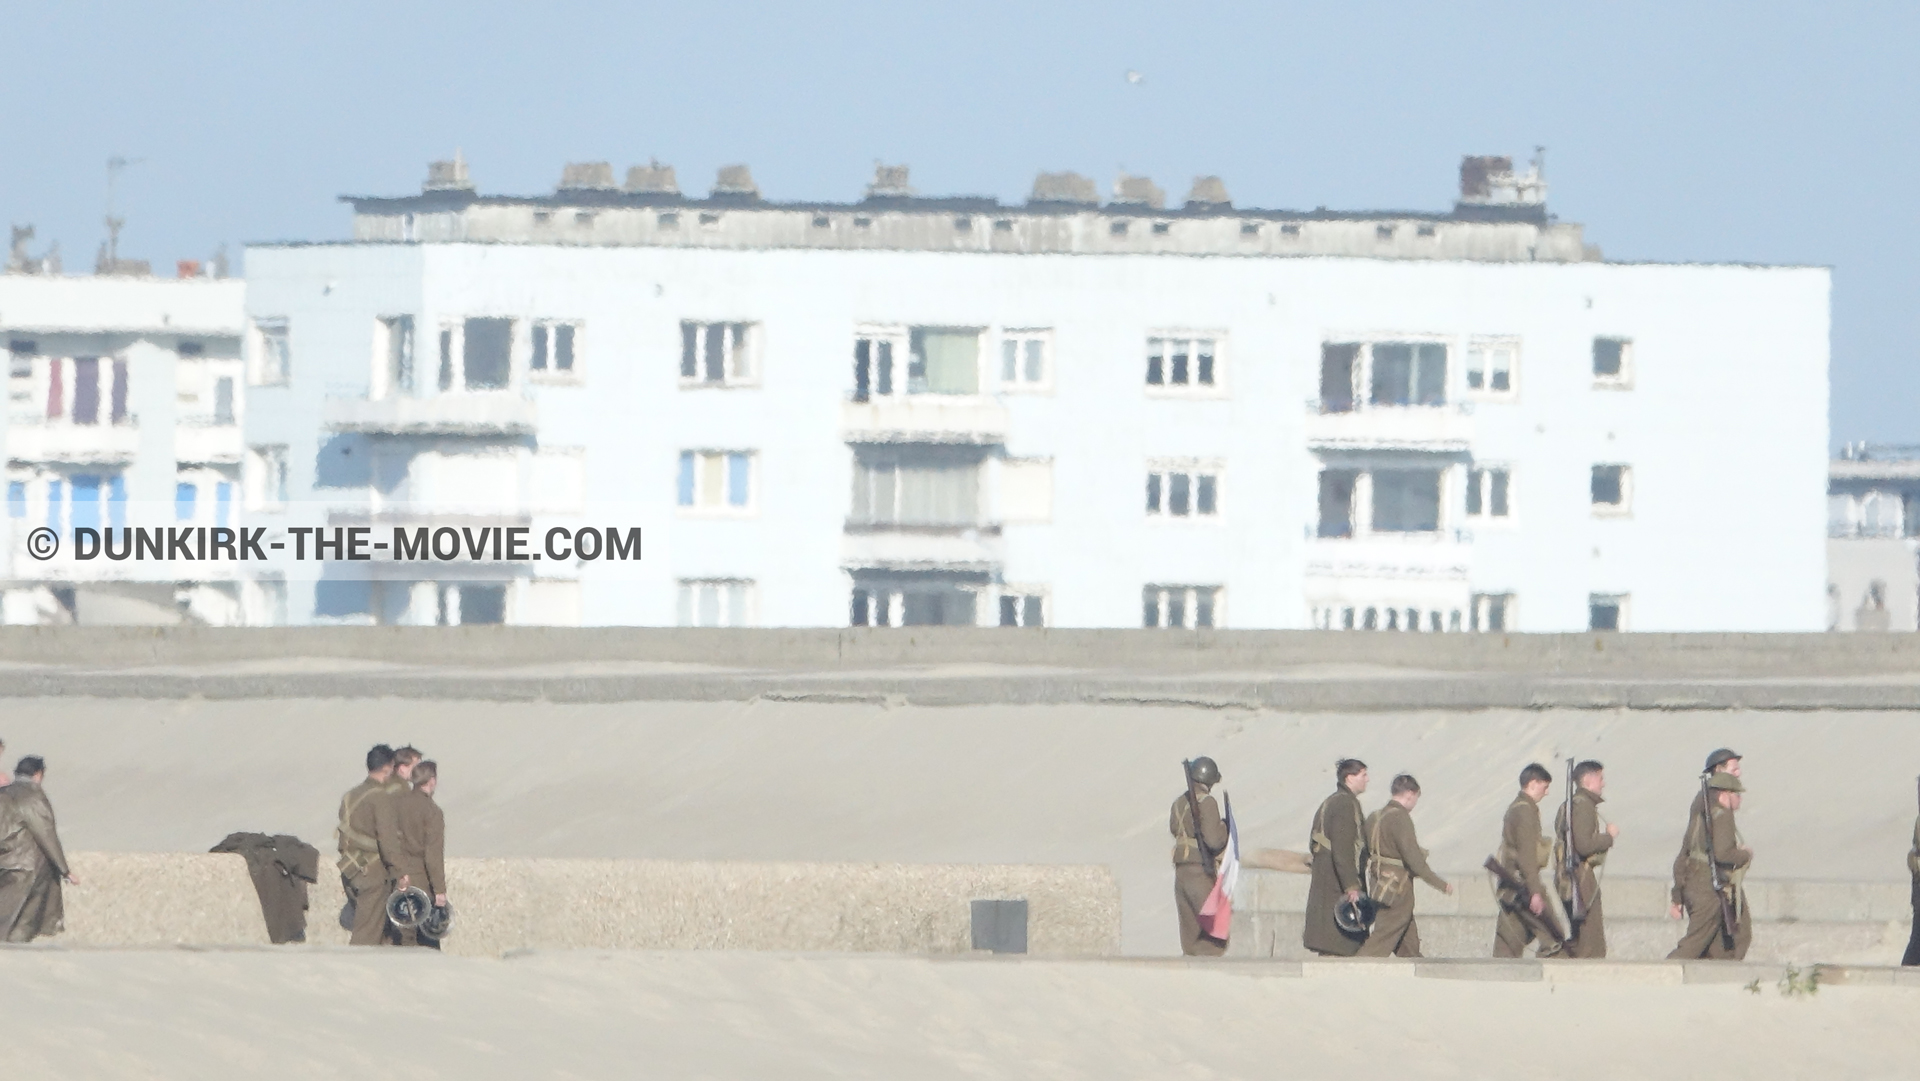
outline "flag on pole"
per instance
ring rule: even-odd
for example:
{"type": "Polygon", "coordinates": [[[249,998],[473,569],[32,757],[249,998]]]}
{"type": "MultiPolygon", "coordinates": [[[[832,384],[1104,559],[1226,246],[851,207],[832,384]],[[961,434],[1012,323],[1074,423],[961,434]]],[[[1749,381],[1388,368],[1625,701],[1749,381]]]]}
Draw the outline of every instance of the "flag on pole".
{"type": "Polygon", "coordinates": [[[1222,856],[1214,887],[1200,910],[1200,922],[1202,931],[1211,938],[1223,941],[1229,938],[1232,914],[1232,896],[1237,884],[1240,868],[1237,828],[1231,808],[1230,796],[1223,793],[1228,840],[1222,856]]]}

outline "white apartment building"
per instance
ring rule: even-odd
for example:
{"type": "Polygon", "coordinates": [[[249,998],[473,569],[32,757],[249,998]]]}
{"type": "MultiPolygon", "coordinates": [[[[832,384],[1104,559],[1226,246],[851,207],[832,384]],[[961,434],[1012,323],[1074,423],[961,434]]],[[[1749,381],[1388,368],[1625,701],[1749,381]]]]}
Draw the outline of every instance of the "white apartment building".
{"type": "Polygon", "coordinates": [[[1848,445],[1830,465],[1828,629],[1843,631],[1912,631],[1920,628],[1920,447],[1861,443],[1848,445]]]}
{"type": "Polygon", "coordinates": [[[447,568],[447,580],[289,582],[293,621],[819,626],[936,624],[1523,631],[1824,629],[1829,277],[1825,268],[1610,263],[1546,210],[1539,172],[1516,173],[1505,158],[1468,158],[1451,212],[1292,212],[1236,209],[1215,177],[1171,209],[1149,180],[1123,177],[1105,204],[1084,177],[1043,173],[1028,204],[914,196],[902,168],[882,168],[863,202],[768,203],[742,167],[726,169],[708,197],[682,196],[669,167],[636,167],[620,186],[606,164],[571,165],[552,195],[479,195],[460,162],[436,163],[420,195],[354,199],[354,241],[255,245],[248,250],[249,481],[257,514],[313,500],[342,520],[376,520],[388,505],[514,522],[628,506],[649,526],[647,554],[636,569],[566,561],[447,568]]]}
{"type": "Polygon", "coordinates": [[[237,523],[244,409],[242,368],[243,282],[201,277],[175,279],[9,272],[0,276],[0,340],[7,347],[7,405],[0,429],[5,451],[6,527],[0,547],[0,613],[6,623],[205,623],[222,625],[283,620],[273,596],[261,597],[261,584],[212,566],[202,578],[157,582],[131,562],[32,559],[25,548],[29,531],[46,526],[67,535],[74,526],[109,527],[125,525],[130,506],[158,507],[169,522],[229,527],[237,523]]]}

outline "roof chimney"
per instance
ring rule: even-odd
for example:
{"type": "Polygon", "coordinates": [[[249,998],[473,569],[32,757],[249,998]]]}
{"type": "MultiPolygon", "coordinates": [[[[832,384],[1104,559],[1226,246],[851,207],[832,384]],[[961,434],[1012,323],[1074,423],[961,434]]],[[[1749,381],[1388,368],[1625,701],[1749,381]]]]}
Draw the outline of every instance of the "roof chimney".
{"type": "Polygon", "coordinates": [[[430,162],[428,175],[422,191],[455,190],[473,191],[475,187],[470,177],[467,164],[460,151],[456,149],[456,154],[452,160],[430,162]]]}
{"type": "Polygon", "coordinates": [[[1122,173],[1117,177],[1114,186],[1112,204],[1142,206],[1157,209],[1164,205],[1164,191],[1146,177],[1135,177],[1122,173]]]}
{"type": "Polygon", "coordinates": [[[742,196],[752,199],[759,199],[759,190],[751,176],[749,166],[742,164],[724,166],[720,168],[711,194],[715,196],[742,196]]]}
{"type": "Polygon", "coordinates": [[[876,163],[874,179],[867,188],[867,198],[911,198],[915,193],[909,183],[909,167],[905,165],[892,166],[876,163]]]}
{"type": "Polygon", "coordinates": [[[557,189],[561,191],[578,190],[611,190],[617,187],[611,165],[607,162],[566,163],[557,189]]]}
{"type": "Polygon", "coordinates": [[[627,172],[625,188],[628,192],[637,193],[680,194],[674,169],[671,165],[662,165],[655,160],[644,166],[633,166],[627,172]]]}
{"type": "Polygon", "coordinates": [[[1030,203],[1061,203],[1093,205],[1098,203],[1097,187],[1090,178],[1071,172],[1049,173],[1043,172],[1037,175],[1029,200],[1030,203]]]}
{"type": "Polygon", "coordinates": [[[1231,201],[1223,180],[1217,176],[1201,176],[1194,178],[1190,191],[1186,197],[1185,204],[1187,209],[1231,208],[1231,201]]]}

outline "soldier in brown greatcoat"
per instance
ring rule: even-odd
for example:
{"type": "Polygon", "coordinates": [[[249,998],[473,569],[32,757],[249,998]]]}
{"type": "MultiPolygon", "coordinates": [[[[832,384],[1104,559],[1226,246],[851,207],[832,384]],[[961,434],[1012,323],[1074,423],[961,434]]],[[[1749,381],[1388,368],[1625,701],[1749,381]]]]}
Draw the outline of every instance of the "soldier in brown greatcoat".
{"type": "Polygon", "coordinates": [[[53,810],[44,792],[45,763],[41,757],[23,756],[15,766],[13,783],[0,790],[0,940],[25,943],[37,937],[57,934],[65,928],[61,883],[77,884],[58,836],[53,810]]]}
{"type": "Polygon", "coordinates": [[[1355,956],[1365,939],[1365,934],[1353,935],[1341,930],[1336,920],[1336,911],[1342,900],[1356,900],[1361,896],[1364,835],[1363,816],[1358,796],[1365,791],[1368,781],[1366,764],[1356,759],[1344,759],[1336,764],[1336,791],[1322,802],[1314,817],[1310,834],[1311,874],[1303,940],[1305,947],[1320,955],[1355,956]]]}
{"type": "Polygon", "coordinates": [[[342,797],[336,834],[340,855],[338,863],[345,895],[353,913],[350,942],[354,945],[378,945],[387,929],[384,901],[390,891],[377,841],[376,806],[380,799],[398,795],[405,787],[393,783],[395,752],[384,743],[371,748],[366,757],[367,777],[342,797]]]}
{"type": "Polygon", "coordinates": [[[1908,946],[1901,962],[1903,966],[1920,966],[1920,819],[1916,819],[1912,846],[1906,860],[1912,877],[1912,893],[1911,898],[1914,918],[1908,946]]]}
{"type": "Polygon", "coordinates": [[[1520,958],[1527,943],[1539,940],[1538,957],[1559,956],[1558,933],[1547,920],[1540,870],[1550,857],[1550,845],[1542,835],[1539,803],[1551,785],[1551,774],[1544,766],[1531,762],[1519,775],[1520,790],[1506,812],[1497,860],[1530,891],[1524,904],[1516,891],[1503,888],[1496,891],[1500,907],[1493,956],[1504,958],[1520,958]]]}
{"type": "Polygon", "coordinates": [[[1210,795],[1211,788],[1220,781],[1220,773],[1214,760],[1201,756],[1188,765],[1189,789],[1173,801],[1170,814],[1170,830],[1173,836],[1174,891],[1182,953],[1189,956],[1218,956],[1224,953],[1228,942],[1205,935],[1200,926],[1200,910],[1214,887],[1218,858],[1228,844],[1228,831],[1215,798],[1210,795]],[[1194,825],[1196,808],[1199,824],[1197,832],[1194,825]]]}
{"type": "Polygon", "coordinates": [[[1589,760],[1578,763],[1571,772],[1574,789],[1571,798],[1571,840],[1578,865],[1577,878],[1566,875],[1563,853],[1569,837],[1568,808],[1565,804],[1556,812],[1555,835],[1555,883],[1562,900],[1569,908],[1570,937],[1567,954],[1573,958],[1600,959],[1607,955],[1598,871],[1619,833],[1618,826],[1610,823],[1602,827],[1598,806],[1603,801],[1604,767],[1597,761],[1589,760]],[[1571,908],[1577,893],[1581,915],[1577,920],[1571,908]]]}
{"type": "Polygon", "coordinates": [[[1356,955],[1376,957],[1396,956],[1413,958],[1422,957],[1414,907],[1413,879],[1417,878],[1448,895],[1454,892],[1452,885],[1432,871],[1427,862],[1427,851],[1420,848],[1411,815],[1422,794],[1417,780],[1407,773],[1393,778],[1390,801],[1367,819],[1369,894],[1379,907],[1367,938],[1356,955]]]}
{"type": "Polygon", "coordinates": [[[1675,883],[1671,897],[1670,916],[1678,920],[1684,912],[1688,920],[1687,930],[1668,958],[1674,960],[1719,959],[1743,960],[1751,941],[1751,916],[1742,883],[1753,854],[1740,837],[1735,820],[1744,788],[1736,769],[1716,770],[1707,776],[1707,787],[1713,798],[1710,805],[1696,796],[1674,869],[1675,883]],[[1714,880],[1716,866],[1735,920],[1732,942],[1728,942],[1714,880]]]}
{"type": "MultiPolygon", "coordinates": [[[[433,798],[437,785],[437,764],[431,761],[421,761],[411,766],[412,789],[391,799],[390,804],[397,828],[391,837],[381,836],[381,855],[395,892],[413,886],[424,890],[438,907],[447,905],[447,888],[444,861],[444,817],[433,798]]],[[[438,942],[419,932],[417,928],[397,929],[398,944],[404,946],[426,945],[438,949],[438,942]]]]}

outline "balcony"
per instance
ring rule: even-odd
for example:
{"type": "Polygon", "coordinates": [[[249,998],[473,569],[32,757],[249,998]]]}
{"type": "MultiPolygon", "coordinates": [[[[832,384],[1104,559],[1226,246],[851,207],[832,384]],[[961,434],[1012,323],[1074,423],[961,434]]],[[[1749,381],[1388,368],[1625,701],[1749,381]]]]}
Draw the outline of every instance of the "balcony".
{"type": "Polygon", "coordinates": [[[981,398],[935,395],[907,395],[846,402],[842,408],[842,435],[848,443],[923,443],[993,445],[1005,443],[1009,427],[1008,411],[1002,406],[981,398]]]}
{"type": "Polygon", "coordinates": [[[1461,581],[1467,578],[1471,565],[1472,537],[1460,529],[1418,533],[1372,533],[1350,538],[1313,538],[1307,542],[1305,576],[1314,579],[1393,579],[1407,581],[1461,581]]]}
{"type": "Polygon", "coordinates": [[[174,430],[174,456],[178,462],[225,464],[237,464],[243,459],[244,441],[241,428],[235,423],[217,423],[212,417],[204,416],[180,417],[174,430]]]}
{"type": "Polygon", "coordinates": [[[386,435],[518,436],[533,433],[537,426],[537,412],[534,402],[510,391],[487,393],[462,392],[423,397],[392,397],[380,399],[329,397],[323,403],[323,425],[330,431],[386,435]]]}
{"type": "Polygon", "coordinates": [[[996,524],[958,525],[909,525],[889,523],[865,523],[849,521],[843,539],[843,566],[855,570],[936,570],[985,572],[999,568],[1003,560],[1000,525],[996,524]]]}
{"type": "Polygon", "coordinates": [[[1327,404],[1318,399],[1307,402],[1309,415],[1305,425],[1307,446],[1314,450],[1357,451],[1386,451],[1397,450],[1455,454],[1469,452],[1474,429],[1470,407],[1465,403],[1425,406],[1371,406],[1360,404],[1346,411],[1329,411],[1327,404]]]}
{"type": "Polygon", "coordinates": [[[140,436],[137,418],[130,418],[113,424],[78,425],[63,421],[28,421],[15,417],[7,427],[6,452],[9,460],[82,465],[124,465],[132,462],[138,455],[140,436]]]}

